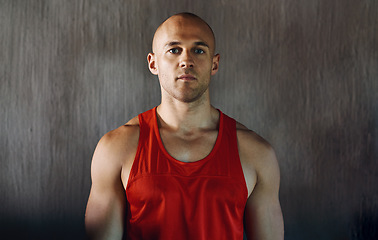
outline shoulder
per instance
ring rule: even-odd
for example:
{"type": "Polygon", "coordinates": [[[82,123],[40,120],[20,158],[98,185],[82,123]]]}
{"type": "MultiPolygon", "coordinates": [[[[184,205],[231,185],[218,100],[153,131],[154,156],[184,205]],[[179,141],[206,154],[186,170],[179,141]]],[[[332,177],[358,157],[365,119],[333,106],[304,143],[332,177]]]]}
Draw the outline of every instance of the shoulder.
{"type": "Polygon", "coordinates": [[[239,154],[241,162],[249,190],[249,194],[252,192],[256,184],[263,181],[264,179],[272,177],[275,178],[279,178],[279,169],[277,159],[274,150],[268,141],[267,141],[256,133],[254,131],[250,130],[243,125],[237,122],[236,127],[237,131],[237,135],[239,154]]]}
{"type": "Polygon", "coordinates": [[[241,124],[242,123],[237,122],[236,125],[237,134],[238,142],[239,146],[242,148],[241,150],[249,155],[262,157],[266,155],[269,155],[274,153],[274,151],[270,143],[253,131],[248,129],[248,128],[241,124]]]}
{"type": "Polygon", "coordinates": [[[138,117],[135,117],[125,124],[107,133],[100,139],[99,144],[101,146],[103,146],[107,148],[110,148],[125,147],[125,142],[128,146],[128,143],[133,142],[138,139],[139,133],[139,124],[138,117]]]}
{"type": "Polygon", "coordinates": [[[126,141],[132,141],[136,139],[134,138],[137,138],[139,134],[139,122],[138,117],[135,117],[129,121],[125,124],[107,133],[101,138],[100,143],[105,144],[121,144],[125,142],[126,141]]]}
{"type": "Polygon", "coordinates": [[[121,166],[127,159],[136,149],[138,144],[139,136],[139,124],[138,117],[135,117],[125,124],[105,134],[100,140],[97,145],[94,156],[95,156],[94,161],[97,159],[115,164],[121,166]]]}

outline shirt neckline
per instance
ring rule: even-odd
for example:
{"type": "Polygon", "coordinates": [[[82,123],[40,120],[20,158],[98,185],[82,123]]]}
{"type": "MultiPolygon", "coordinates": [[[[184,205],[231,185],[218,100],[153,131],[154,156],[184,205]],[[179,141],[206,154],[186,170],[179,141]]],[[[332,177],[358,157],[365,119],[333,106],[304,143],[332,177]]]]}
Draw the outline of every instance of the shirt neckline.
{"type": "Polygon", "coordinates": [[[201,159],[191,162],[184,162],[177,159],[171,156],[166,149],[162,141],[160,133],[158,126],[157,107],[156,105],[153,110],[153,125],[155,134],[160,148],[164,155],[171,161],[177,164],[182,165],[193,166],[200,165],[206,162],[214,156],[214,155],[218,150],[222,137],[224,129],[224,117],[222,112],[218,109],[217,109],[219,113],[219,127],[216,141],[210,153],[205,157],[201,159]]]}

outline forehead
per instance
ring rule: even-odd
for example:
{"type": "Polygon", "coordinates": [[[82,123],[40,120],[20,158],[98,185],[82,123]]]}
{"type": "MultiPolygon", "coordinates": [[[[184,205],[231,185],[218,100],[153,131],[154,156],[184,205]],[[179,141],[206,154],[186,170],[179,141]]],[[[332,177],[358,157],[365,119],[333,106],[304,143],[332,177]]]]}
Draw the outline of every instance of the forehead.
{"type": "Polygon", "coordinates": [[[153,46],[154,52],[164,47],[168,42],[176,41],[186,43],[192,43],[200,41],[205,42],[213,51],[215,42],[213,34],[211,30],[207,24],[203,20],[195,18],[189,17],[175,16],[170,18],[161,25],[156,32],[154,38],[153,42],[153,46]]]}

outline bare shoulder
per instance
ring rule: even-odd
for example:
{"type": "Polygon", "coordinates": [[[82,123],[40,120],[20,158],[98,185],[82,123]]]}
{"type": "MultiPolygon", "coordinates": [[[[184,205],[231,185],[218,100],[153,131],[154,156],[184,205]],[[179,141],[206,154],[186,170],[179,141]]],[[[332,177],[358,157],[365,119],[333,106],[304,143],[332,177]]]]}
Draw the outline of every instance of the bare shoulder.
{"type": "Polygon", "coordinates": [[[250,155],[255,156],[259,156],[261,157],[274,153],[274,151],[270,143],[253,131],[249,129],[240,123],[237,123],[237,131],[238,143],[242,149],[240,149],[244,151],[250,155]]]}
{"type": "Polygon", "coordinates": [[[139,122],[138,117],[134,117],[129,121],[125,124],[111,131],[104,135],[102,139],[99,141],[103,141],[107,142],[109,141],[113,143],[119,141],[130,140],[139,134],[139,122]]]}
{"type": "Polygon", "coordinates": [[[105,134],[100,140],[96,148],[92,161],[92,174],[94,173],[93,170],[95,170],[97,166],[104,171],[104,168],[112,168],[117,172],[133,160],[138,145],[139,135],[139,122],[137,116],[125,124],[105,134]]]}
{"type": "Polygon", "coordinates": [[[279,171],[278,164],[274,150],[270,144],[263,138],[253,131],[249,129],[240,123],[237,123],[237,134],[239,153],[240,159],[242,164],[243,170],[247,184],[249,194],[251,194],[257,183],[262,180],[270,176],[277,176],[279,179],[279,171]]]}
{"type": "Polygon", "coordinates": [[[113,155],[116,154],[121,154],[133,149],[137,143],[139,138],[139,122],[137,116],[125,124],[107,133],[101,138],[99,142],[96,150],[102,150],[108,152],[113,155]]]}

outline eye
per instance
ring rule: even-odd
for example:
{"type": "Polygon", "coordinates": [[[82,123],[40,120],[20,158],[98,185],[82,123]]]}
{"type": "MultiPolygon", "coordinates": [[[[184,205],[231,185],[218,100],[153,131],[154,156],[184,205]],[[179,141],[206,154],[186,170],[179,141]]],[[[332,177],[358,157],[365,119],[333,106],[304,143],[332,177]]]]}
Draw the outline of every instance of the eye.
{"type": "Polygon", "coordinates": [[[180,53],[178,52],[180,51],[176,48],[173,48],[171,49],[167,52],[174,54],[180,53]]]}
{"type": "Polygon", "coordinates": [[[193,51],[197,54],[203,54],[206,52],[204,50],[200,49],[196,49],[193,51]]]}

